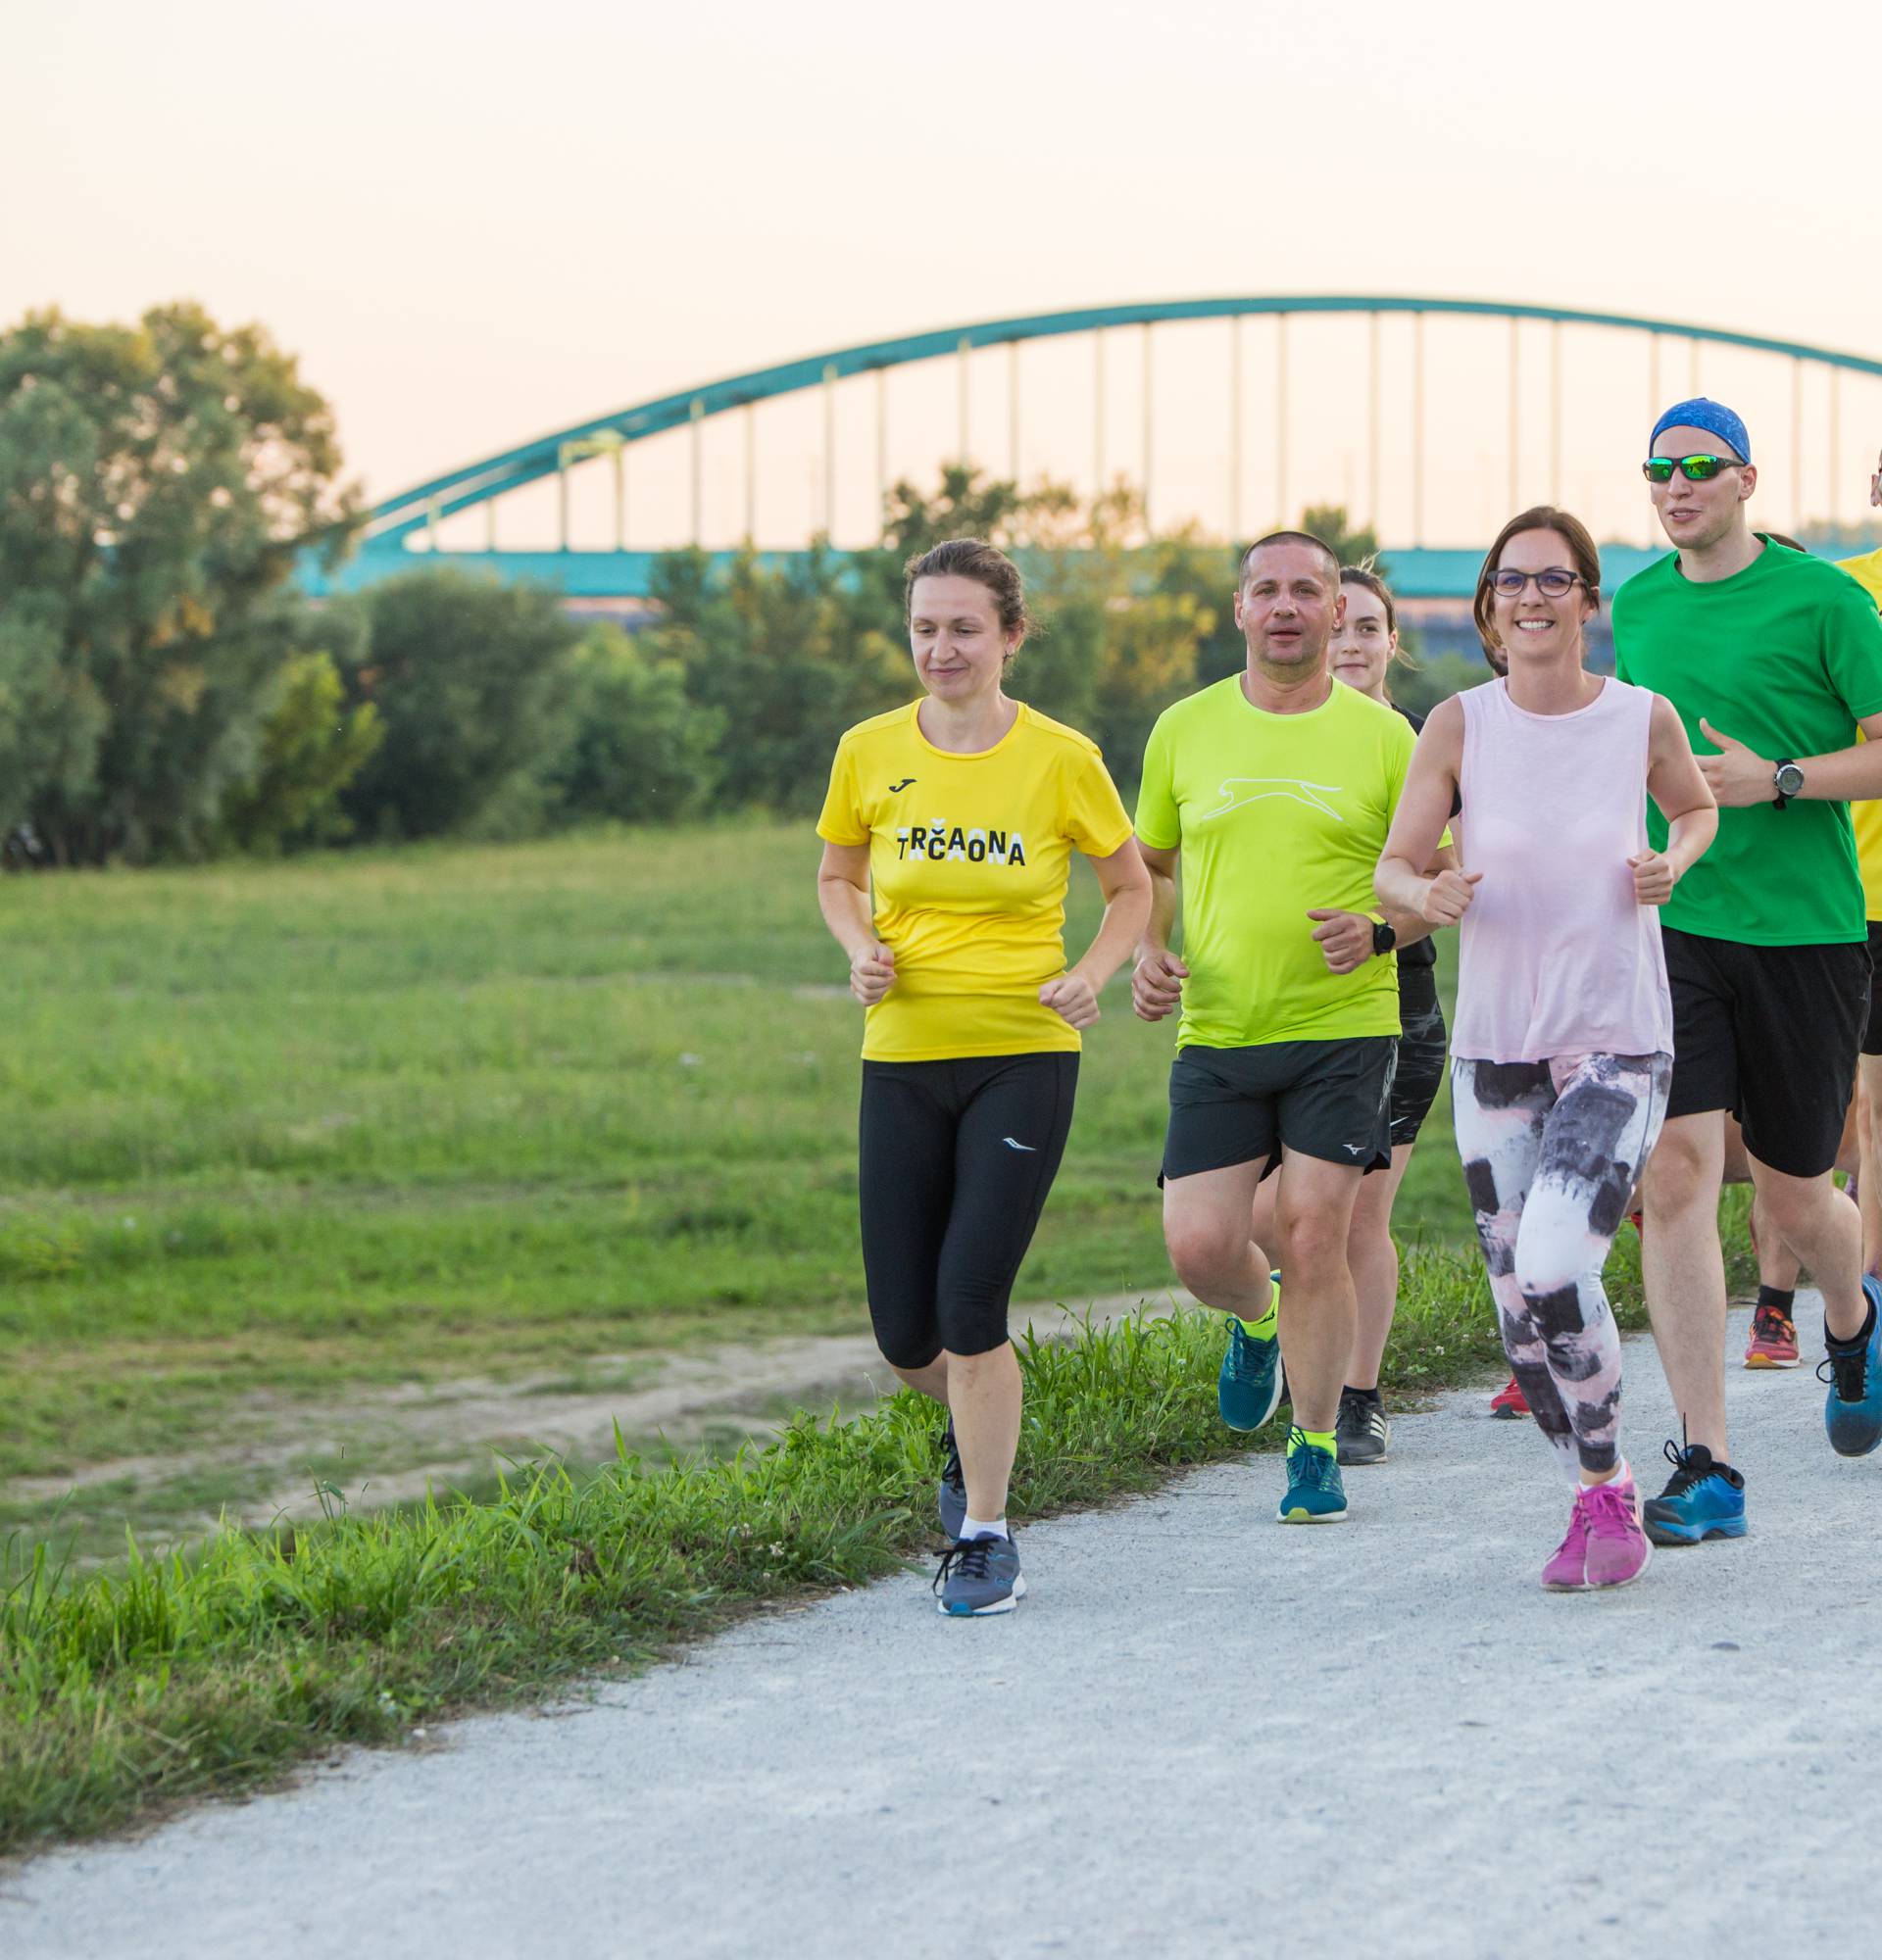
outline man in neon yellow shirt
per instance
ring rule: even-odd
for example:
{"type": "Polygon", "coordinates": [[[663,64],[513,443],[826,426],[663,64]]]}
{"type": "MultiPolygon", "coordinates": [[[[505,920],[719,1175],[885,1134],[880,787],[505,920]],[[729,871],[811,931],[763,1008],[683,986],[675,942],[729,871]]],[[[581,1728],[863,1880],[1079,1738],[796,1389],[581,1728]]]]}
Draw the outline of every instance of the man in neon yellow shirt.
{"type": "Polygon", "coordinates": [[[1355,1326],[1356,1298],[1344,1249],[1362,1174],[1390,1164],[1389,1102],[1399,1026],[1395,943],[1426,934],[1425,921],[1380,914],[1371,883],[1415,744],[1405,717],[1331,678],[1327,650],[1344,604],[1334,553],[1307,533],[1279,532],[1245,553],[1234,611],[1249,650],[1245,670],[1171,706],[1158,720],[1147,746],[1135,829],[1153,883],[1153,913],[1133,976],[1133,1006],[1149,1021],[1182,1008],[1163,1172],[1166,1246],[1183,1283],[1230,1317],[1219,1394],[1224,1419],[1240,1430],[1259,1428],[1279,1402],[1282,1348],[1294,1405],[1281,1521],[1319,1523],[1346,1515],[1333,1431],[1355,1326]],[[1278,1165],[1277,1250],[1283,1290],[1271,1286],[1267,1253],[1249,1237],[1258,1183],[1278,1165]],[[1181,858],[1183,955],[1169,951],[1181,858]]]}

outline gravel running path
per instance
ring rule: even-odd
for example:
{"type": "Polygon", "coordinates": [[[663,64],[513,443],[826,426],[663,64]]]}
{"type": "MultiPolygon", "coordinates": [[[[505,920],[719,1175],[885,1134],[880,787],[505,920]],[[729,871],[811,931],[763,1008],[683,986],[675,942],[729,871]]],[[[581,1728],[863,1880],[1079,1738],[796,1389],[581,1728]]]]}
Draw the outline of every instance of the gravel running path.
{"type": "MultiPolygon", "coordinates": [[[[1489,1421],[1480,1391],[1396,1422],[1391,1465],[1350,1475],[1351,1520],[1326,1530],[1276,1526],[1273,1456],[1195,1472],[1149,1499],[1023,1532],[1032,1594],[1015,1615],[977,1624],[943,1622],[916,1575],[752,1623],[570,1713],[465,1721],[425,1752],[356,1754],[276,1796],[201,1810],[139,1840],[55,1853],[0,1879],[0,1950],[11,1960],[290,1954],[297,1960],[461,1960],[553,1952],[561,1960],[768,1955],[1231,1955],[1732,1956],[1866,1950],[1879,1729],[1867,1686],[1878,1628],[1882,1459],[1839,1461],[1822,1436],[1822,1392],[1808,1363],[1792,1374],[1729,1375],[1735,1456],[1751,1479],[1752,1537],[1659,1554],[1640,1585],[1611,1597],[1546,1596],[1535,1579],[1566,1517],[1566,1498],[1530,1425],[1489,1421]]],[[[1650,1343],[1630,1344],[1625,1437],[1651,1489],[1670,1408],[1650,1343]]],[[[1821,1349],[1815,1299],[1801,1314],[1806,1355],[1821,1349]]]]}

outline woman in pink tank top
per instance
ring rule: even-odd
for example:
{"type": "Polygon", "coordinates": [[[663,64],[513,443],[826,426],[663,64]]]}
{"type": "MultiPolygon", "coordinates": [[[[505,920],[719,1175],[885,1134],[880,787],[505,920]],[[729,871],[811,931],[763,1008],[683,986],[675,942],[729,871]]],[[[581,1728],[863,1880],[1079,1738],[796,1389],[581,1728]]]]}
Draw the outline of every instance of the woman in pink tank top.
{"type": "Polygon", "coordinates": [[[1461,928],[1459,1000],[1452,1044],[1455,1127],[1507,1355],[1540,1428],[1577,1487],[1567,1534],[1541,1576],[1550,1591],[1578,1592],[1627,1585],[1650,1561],[1634,1480],[1618,1445],[1621,1346],[1601,1279],[1609,1248],[1663,1118],[1671,1070],[1671,1016],[1657,908],[1714,838],[1717,810],[1669,702],[1584,667],[1584,625],[1599,608],[1600,559],[1585,527],[1565,513],[1540,506],[1511,520],[1484,561],[1474,612],[1486,648],[1508,660],[1508,675],[1440,704],[1421,735],[1376,879],[1381,901],[1461,928]],[[1422,875],[1457,796],[1462,870],[1422,875]],[[1665,853],[1651,849],[1644,819],[1650,794],[1670,823],[1665,853]]]}

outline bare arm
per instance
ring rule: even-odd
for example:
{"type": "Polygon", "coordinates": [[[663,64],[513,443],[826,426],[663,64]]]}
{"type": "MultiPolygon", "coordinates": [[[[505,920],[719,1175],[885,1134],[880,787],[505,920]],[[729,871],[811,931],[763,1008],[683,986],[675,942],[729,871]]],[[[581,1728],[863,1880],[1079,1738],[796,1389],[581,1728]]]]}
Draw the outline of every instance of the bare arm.
{"type": "Polygon", "coordinates": [[[1668,700],[1656,696],[1650,731],[1648,792],[1668,822],[1667,848],[1663,854],[1650,850],[1628,860],[1634,870],[1636,896],[1639,904],[1663,905],[1678,881],[1713,842],[1718,826],[1717,806],[1677,713],[1668,700]]]}
{"type": "Polygon", "coordinates": [[[1149,846],[1138,839],[1135,845],[1148,873],[1151,897],[1149,916],[1140,939],[1132,978],[1133,1009],[1143,1020],[1161,1021],[1180,1004],[1181,981],[1189,976],[1187,966],[1167,949],[1176,914],[1176,873],[1180,847],[1164,850],[1149,846]]]}
{"type": "Polygon", "coordinates": [[[875,939],[868,879],[869,846],[850,846],[825,843],[817,877],[818,905],[827,926],[850,959],[850,991],[861,1004],[868,1007],[881,1000],[895,980],[893,950],[875,939]]]}
{"type": "MultiPolygon", "coordinates": [[[[1882,799],[1882,713],[1858,720],[1866,742],[1821,756],[1792,759],[1804,773],[1804,783],[1797,800],[1862,801],[1882,799]]],[[[1721,733],[1702,716],[1700,731],[1719,748],[1719,755],[1697,758],[1697,762],[1719,807],[1742,808],[1775,800],[1773,776],[1779,758],[1761,758],[1746,744],[1721,733]]]]}
{"type": "Polygon", "coordinates": [[[1375,875],[1375,890],[1389,915],[1406,915],[1422,922],[1424,929],[1456,923],[1468,906],[1480,874],[1465,874],[1455,868],[1455,852],[1440,852],[1440,841],[1456,802],[1462,759],[1463,709],[1455,696],[1433,710],[1417,742],[1406,782],[1375,875]]]}
{"type": "Polygon", "coordinates": [[[1045,984],[1038,993],[1041,1004],[1055,1010],[1074,1028],[1085,1028],[1100,1017],[1097,996],[1144,933],[1152,909],[1152,880],[1133,837],[1114,853],[1089,859],[1107,904],[1103,917],[1086,954],[1063,976],[1045,984]]]}

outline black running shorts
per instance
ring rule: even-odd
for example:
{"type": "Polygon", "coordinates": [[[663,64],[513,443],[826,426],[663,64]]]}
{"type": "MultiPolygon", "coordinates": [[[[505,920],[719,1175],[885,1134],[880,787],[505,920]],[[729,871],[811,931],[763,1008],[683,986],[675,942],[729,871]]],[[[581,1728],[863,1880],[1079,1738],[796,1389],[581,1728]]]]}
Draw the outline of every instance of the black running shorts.
{"type": "Polygon", "coordinates": [[[1228,1049],[1190,1046],[1177,1051],[1169,1081],[1170,1113],[1162,1174],[1165,1180],[1261,1160],[1272,1170],[1283,1147],[1312,1157],[1367,1170],[1390,1166],[1390,1102],[1398,1038],[1387,1035],[1315,1042],[1296,1041],[1228,1049]]]}
{"type": "Polygon", "coordinates": [[[1865,1055],[1882,1055],[1882,922],[1868,921],[1868,949],[1871,970],[1869,1001],[1864,1034],[1861,1043],[1861,1053],[1865,1055]]]}
{"type": "Polygon", "coordinates": [[[1445,1076],[1447,1034],[1433,966],[1401,963],[1399,970],[1400,1005],[1402,1027],[1390,1102],[1390,1141],[1394,1149],[1414,1143],[1445,1076]]]}
{"type": "Polygon", "coordinates": [[[1868,1018],[1869,954],[1863,942],[1778,948],[1737,944],[1665,928],[1662,933],[1674,1014],[1674,1069],[1667,1118],[1727,1109],[1739,1119],[1750,1155],[1783,1174],[1815,1177],[1833,1168],[1854,1086],[1857,1054],[1868,1018]]]}

